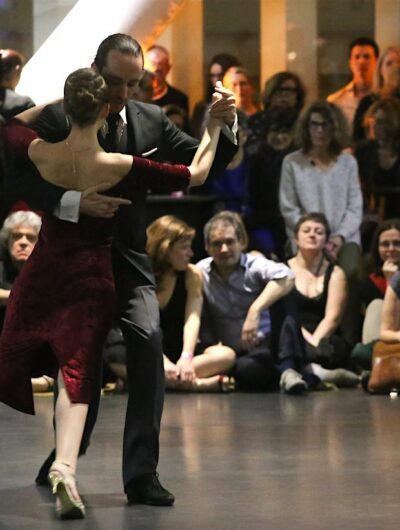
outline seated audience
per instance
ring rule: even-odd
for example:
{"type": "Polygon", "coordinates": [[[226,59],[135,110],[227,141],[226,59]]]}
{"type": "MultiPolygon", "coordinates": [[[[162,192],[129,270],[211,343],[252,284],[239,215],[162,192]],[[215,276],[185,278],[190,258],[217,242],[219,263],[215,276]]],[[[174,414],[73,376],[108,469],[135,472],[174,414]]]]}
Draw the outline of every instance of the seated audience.
{"type": "Polygon", "coordinates": [[[329,226],[326,218],[323,214],[312,212],[301,217],[295,226],[295,235],[297,247],[297,254],[287,262],[295,274],[295,286],[293,292],[297,307],[298,319],[305,342],[306,348],[306,361],[311,363],[305,368],[319,377],[322,381],[335,384],[339,386],[355,386],[360,382],[357,375],[343,368],[348,365],[349,355],[349,350],[338,332],[346,302],[346,277],[341,268],[331,262],[324,254],[325,246],[329,238],[329,226]]]}
{"type": "Polygon", "coordinates": [[[179,106],[188,114],[189,108],[188,96],[178,89],[170,85],[169,84],[166,79],[171,67],[169,53],[165,47],[158,45],[152,45],[147,51],[145,57],[146,69],[148,70],[154,75],[153,80],[153,103],[161,107],[171,104],[179,106]]]}
{"type": "Polygon", "coordinates": [[[247,234],[240,216],[235,212],[223,211],[211,218],[204,227],[205,245],[209,257],[197,263],[203,274],[204,307],[201,326],[201,350],[207,355],[229,351],[236,357],[235,364],[230,373],[235,379],[239,389],[247,391],[266,391],[275,389],[279,385],[285,393],[300,393],[306,391],[308,387],[306,382],[295,368],[303,362],[302,340],[297,324],[290,316],[275,325],[279,335],[277,342],[273,340],[270,311],[290,292],[293,286],[293,274],[286,265],[269,260],[258,254],[257,256],[244,252],[247,245],[247,234]]]}
{"type": "MultiPolygon", "coordinates": [[[[232,383],[227,375],[223,375],[234,363],[234,353],[227,348],[207,354],[195,355],[198,337],[203,299],[202,292],[202,275],[200,270],[189,262],[193,255],[191,247],[195,231],[184,222],[171,215],[165,215],[152,222],[147,229],[147,252],[152,261],[157,283],[157,295],[160,307],[160,321],[163,334],[164,369],[167,389],[187,391],[216,392],[232,390],[232,383]]],[[[109,368],[120,378],[126,381],[125,354],[121,338],[114,329],[113,349],[108,351],[109,368]]]]}
{"type": "Polygon", "coordinates": [[[382,310],[382,318],[380,330],[380,340],[392,343],[396,343],[400,342],[400,272],[396,272],[389,282],[385,295],[382,310]]]}
{"type": "Polygon", "coordinates": [[[225,73],[223,79],[223,85],[234,93],[236,100],[236,105],[238,109],[245,113],[247,117],[254,115],[260,109],[253,99],[254,95],[254,87],[249,73],[242,66],[231,66],[225,73]]]}
{"type": "Polygon", "coordinates": [[[7,119],[12,117],[36,105],[32,99],[27,96],[23,96],[15,92],[15,90],[20,80],[21,74],[25,61],[24,57],[18,51],[11,49],[2,49],[0,52],[0,114],[7,119]]]}
{"type": "Polygon", "coordinates": [[[196,103],[192,116],[190,125],[191,133],[197,138],[201,140],[207,120],[209,107],[210,107],[212,95],[217,81],[222,82],[225,72],[232,66],[240,66],[241,64],[239,60],[232,55],[225,53],[221,53],[214,56],[209,63],[207,80],[205,90],[206,95],[204,100],[196,103]]]}
{"type": "Polygon", "coordinates": [[[400,100],[388,96],[377,101],[368,109],[365,119],[369,127],[370,139],[357,147],[354,154],[358,163],[360,178],[364,193],[366,209],[364,220],[365,224],[376,224],[381,220],[398,216],[400,212],[399,206],[400,190],[400,158],[399,154],[400,144],[400,100]]]}
{"type": "Polygon", "coordinates": [[[365,115],[370,106],[376,101],[383,97],[400,97],[400,49],[395,47],[388,47],[379,59],[374,78],[373,91],[362,99],[358,105],[354,119],[353,128],[353,137],[356,144],[363,140],[368,136],[365,131],[364,122],[365,115]]]}
{"type": "MultiPolygon", "coordinates": [[[[10,295],[12,284],[25,264],[34,248],[37,241],[41,225],[41,218],[35,213],[31,211],[18,211],[9,215],[5,220],[0,233],[0,238],[2,254],[0,264],[0,331],[3,325],[7,302],[10,295]]],[[[33,392],[44,392],[52,389],[54,381],[50,378],[46,376],[32,378],[33,392]]]]}
{"type": "Polygon", "coordinates": [[[361,369],[369,370],[371,366],[372,347],[374,342],[379,339],[383,300],[387,287],[395,273],[400,270],[400,219],[391,219],[381,223],[377,228],[372,238],[370,252],[365,261],[365,269],[362,273],[359,282],[359,295],[364,319],[361,343],[357,344],[353,350],[351,356],[354,365],[361,369]]]}
{"type": "Polygon", "coordinates": [[[260,143],[257,152],[249,159],[249,170],[247,186],[247,194],[245,216],[246,226],[249,232],[250,248],[257,250],[268,256],[272,254],[283,260],[286,240],[285,224],[279,208],[279,192],[282,162],[285,156],[294,150],[294,126],[297,119],[297,111],[278,106],[269,109],[269,118],[263,136],[264,141],[260,143]]]}
{"type": "Polygon", "coordinates": [[[322,101],[311,105],[302,117],[299,126],[299,141],[300,149],[286,156],[283,161],[280,191],[280,205],[288,236],[292,245],[292,251],[296,250],[295,237],[295,227],[300,217],[307,212],[318,211],[325,215],[331,229],[331,234],[327,243],[327,249],[332,258],[335,260],[345,243],[360,243],[360,228],[362,216],[362,198],[358,176],[357,163],[353,156],[342,152],[346,144],[346,126],[342,113],[335,105],[322,101]]]}
{"type": "Polygon", "coordinates": [[[351,42],[349,49],[349,65],[352,75],[352,81],[336,92],[328,96],[327,100],[340,108],[346,118],[349,127],[352,127],[355,114],[360,101],[365,96],[369,94],[372,90],[375,69],[379,55],[379,47],[373,39],[366,37],[360,37],[351,42]]]}
{"type": "Polygon", "coordinates": [[[266,81],[261,97],[263,110],[253,115],[249,118],[248,129],[248,137],[246,145],[247,152],[251,155],[256,153],[260,144],[264,143],[266,130],[269,126],[269,120],[270,110],[276,108],[290,109],[296,112],[296,117],[298,116],[303,107],[305,99],[305,89],[299,77],[293,73],[285,71],[275,74],[266,81]]]}

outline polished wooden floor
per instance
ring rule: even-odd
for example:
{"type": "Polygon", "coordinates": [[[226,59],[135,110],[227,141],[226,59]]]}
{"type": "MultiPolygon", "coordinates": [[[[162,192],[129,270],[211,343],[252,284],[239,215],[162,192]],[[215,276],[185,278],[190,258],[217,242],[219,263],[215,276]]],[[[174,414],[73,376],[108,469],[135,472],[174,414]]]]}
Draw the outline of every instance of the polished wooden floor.
{"type": "Polygon", "coordinates": [[[0,480],[0,529],[34,529],[83,528],[92,530],[165,530],[304,530],[396,530],[400,528],[400,400],[382,396],[369,396],[357,389],[312,394],[308,396],[288,396],[277,394],[167,395],[162,436],[162,449],[159,470],[162,481],[177,497],[173,508],[126,506],[121,485],[121,444],[125,396],[107,396],[103,398],[100,417],[90,451],[81,461],[79,471],[80,490],[87,503],[87,519],[80,521],[61,522],[54,518],[54,501],[48,489],[36,487],[33,483],[36,468],[52,444],[52,400],[48,397],[37,398],[37,417],[26,416],[0,405],[0,437],[1,457],[0,480]]]}

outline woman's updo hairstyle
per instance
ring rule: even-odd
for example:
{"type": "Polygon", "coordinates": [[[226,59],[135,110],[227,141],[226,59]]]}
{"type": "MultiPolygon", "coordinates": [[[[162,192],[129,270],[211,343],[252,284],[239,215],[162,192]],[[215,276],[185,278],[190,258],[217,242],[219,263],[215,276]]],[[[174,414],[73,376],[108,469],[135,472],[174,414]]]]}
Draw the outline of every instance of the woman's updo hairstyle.
{"type": "Polygon", "coordinates": [[[72,122],[80,127],[89,126],[95,122],[104,104],[108,102],[108,89],[103,77],[91,68],[82,68],[71,73],[67,78],[64,87],[64,106],[66,114],[71,118],[72,122]]]}

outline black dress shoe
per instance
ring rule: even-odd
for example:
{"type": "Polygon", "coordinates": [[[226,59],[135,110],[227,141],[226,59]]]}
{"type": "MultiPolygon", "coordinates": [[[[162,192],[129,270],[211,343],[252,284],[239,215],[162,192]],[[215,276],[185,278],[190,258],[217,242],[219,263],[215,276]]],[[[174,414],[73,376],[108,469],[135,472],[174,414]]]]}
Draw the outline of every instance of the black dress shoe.
{"type": "Polygon", "coordinates": [[[37,477],[35,479],[35,483],[39,486],[46,486],[50,487],[50,484],[48,480],[48,476],[50,468],[55,459],[55,449],[52,450],[54,451],[52,451],[44,462],[39,470],[37,477]]]}
{"type": "Polygon", "coordinates": [[[128,501],[128,504],[141,504],[159,506],[171,506],[175,500],[175,496],[165,489],[161,484],[158,477],[158,473],[146,474],[139,477],[130,482],[126,488],[126,492],[128,501]]]}

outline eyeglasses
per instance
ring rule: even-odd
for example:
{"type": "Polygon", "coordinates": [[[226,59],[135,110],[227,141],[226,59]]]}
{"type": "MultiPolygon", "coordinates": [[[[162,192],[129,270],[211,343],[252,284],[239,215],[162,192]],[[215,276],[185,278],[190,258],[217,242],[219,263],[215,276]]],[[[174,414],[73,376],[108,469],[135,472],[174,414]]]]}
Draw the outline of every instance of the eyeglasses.
{"type": "Polygon", "coordinates": [[[284,93],[291,94],[297,94],[298,90],[298,89],[291,87],[279,87],[276,91],[277,93],[284,94],[284,93]]]}
{"type": "Polygon", "coordinates": [[[324,130],[330,129],[331,125],[329,122],[323,121],[319,122],[312,120],[310,120],[309,125],[309,127],[315,129],[320,128],[324,130]]]}
{"type": "Polygon", "coordinates": [[[389,241],[390,240],[384,240],[379,242],[379,246],[383,248],[390,248],[390,246],[391,246],[396,249],[400,249],[400,241],[398,238],[397,240],[393,240],[389,241]]]}
{"type": "Polygon", "coordinates": [[[210,247],[214,249],[218,249],[225,245],[228,247],[231,247],[238,243],[238,240],[233,238],[226,238],[228,239],[219,240],[215,240],[210,242],[210,247]]]}

